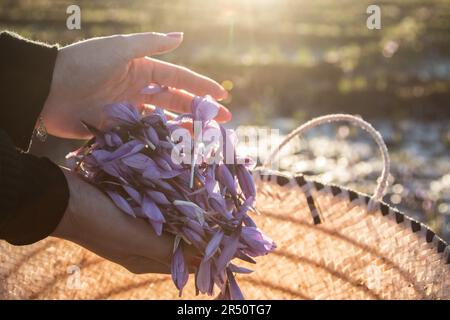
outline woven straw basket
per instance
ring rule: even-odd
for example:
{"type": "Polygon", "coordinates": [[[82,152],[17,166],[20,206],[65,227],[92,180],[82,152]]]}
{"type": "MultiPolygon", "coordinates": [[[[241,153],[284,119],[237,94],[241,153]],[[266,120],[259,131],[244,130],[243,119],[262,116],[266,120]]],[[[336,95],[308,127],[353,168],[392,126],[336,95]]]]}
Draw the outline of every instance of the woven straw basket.
{"type": "MultiPolygon", "coordinates": [[[[270,255],[259,258],[256,266],[243,263],[238,264],[254,269],[253,273],[237,277],[245,297],[249,299],[450,299],[450,247],[427,227],[379,201],[373,202],[369,196],[337,186],[323,184],[306,179],[302,175],[290,176],[267,170],[255,170],[254,175],[257,188],[257,209],[262,214],[254,216],[254,220],[262,230],[277,242],[277,249],[270,255]]],[[[15,247],[0,241],[0,298],[5,299],[178,299],[178,293],[169,275],[136,275],[72,243],[51,238],[29,246],[15,247]]],[[[211,298],[206,296],[195,296],[193,279],[192,275],[181,298],[211,298]]]]}

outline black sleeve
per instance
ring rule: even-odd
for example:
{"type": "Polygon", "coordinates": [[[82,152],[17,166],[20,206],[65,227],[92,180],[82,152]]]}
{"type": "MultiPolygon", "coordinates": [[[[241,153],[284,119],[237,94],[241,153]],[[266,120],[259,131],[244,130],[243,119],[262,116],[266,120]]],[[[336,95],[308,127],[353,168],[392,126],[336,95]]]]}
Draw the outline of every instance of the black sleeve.
{"type": "Polygon", "coordinates": [[[39,158],[23,152],[28,150],[36,122],[42,109],[49,92],[52,79],[52,75],[58,48],[26,40],[12,33],[2,32],[0,36],[0,213],[0,238],[17,245],[30,244],[44,238],[53,232],[63,215],[67,205],[69,194],[67,182],[60,168],[46,158],[39,158]]]}

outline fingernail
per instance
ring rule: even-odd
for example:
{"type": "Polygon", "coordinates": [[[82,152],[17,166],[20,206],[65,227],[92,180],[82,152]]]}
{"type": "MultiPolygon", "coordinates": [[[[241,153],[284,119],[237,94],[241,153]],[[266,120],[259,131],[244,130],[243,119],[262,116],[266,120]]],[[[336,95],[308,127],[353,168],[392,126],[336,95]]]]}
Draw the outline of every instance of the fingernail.
{"type": "Polygon", "coordinates": [[[182,32],[169,32],[171,33],[167,33],[166,36],[173,38],[175,38],[179,39],[183,37],[184,33],[182,32]]]}

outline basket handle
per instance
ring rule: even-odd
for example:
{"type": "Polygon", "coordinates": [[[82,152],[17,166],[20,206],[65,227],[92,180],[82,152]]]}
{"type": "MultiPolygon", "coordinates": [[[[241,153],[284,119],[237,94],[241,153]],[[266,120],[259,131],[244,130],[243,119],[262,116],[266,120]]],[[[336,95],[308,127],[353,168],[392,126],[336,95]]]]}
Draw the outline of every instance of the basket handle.
{"type": "Polygon", "coordinates": [[[288,134],[285,138],[264,162],[263,167],[267,168],[271,167],[274,160],[282,148],[292,139],[296,136],[301,134],[310,129],[319,125],[327,123],[345,121],[357,126],[368,132],[377,144],[381,153],[383,162],[383,169],[379,178],[378,183],[375,189],[368,206],[369,211],[373,211],[376,202],[380,201],[387,191],[390,168],[390,160],[387,147],[381,135],[372,125],[361,118],[360,117],[348,114],[332,114],[315,118],[303,124],[288,134]]]}

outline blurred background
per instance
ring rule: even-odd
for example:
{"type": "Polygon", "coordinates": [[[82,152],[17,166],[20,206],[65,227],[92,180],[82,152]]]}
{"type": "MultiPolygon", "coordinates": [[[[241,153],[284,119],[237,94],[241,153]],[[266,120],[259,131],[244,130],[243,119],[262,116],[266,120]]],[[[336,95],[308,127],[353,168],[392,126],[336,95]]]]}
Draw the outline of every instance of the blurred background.
{"type": "MultiPolygon", "coordinates": [[[[109,0],[103,1],[81,0],[0,0],[0,29],[9,29],[33,39],[64,45],[89,37],[143,31],[185,31],[184,44],[174,52],[160,57],[165,60],[180,64],[207,75],[222,83],[231,93],[225,104],[235,113],[230,127],[238,126],[250,133],[262,126],[280,129],[285,134],[312,117],[337,112],[359,114],[380,130],[389,148],[393,164],[390,189],[385,201],[428,224],[446,239],[450,239],[450,0],[404,0],[376,1],[354,0],[172,0],[109,0]],[[381,7],[381,30],[369,30],[366,26],[367,8],[371,3],[381,7]],[[81,7],[81,30],[66,29],[67,7],[73,3],[81,7]]],[[[341,184],[370,194],[381,169],[380,156],[375,145],[364,132],[343,124],[329,125],[315,129],[290,145],[290,155],[283,158],[281,164],[284,169],[305,173],[325,182],[341,184]]],[[[77,141],[62,142],[51,137],[46,143],[34,141],[33,153],[47,155],[62,164],[65,154],[81,143],[77,141]]]]}

